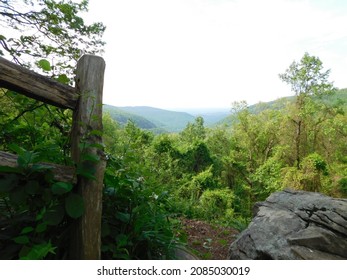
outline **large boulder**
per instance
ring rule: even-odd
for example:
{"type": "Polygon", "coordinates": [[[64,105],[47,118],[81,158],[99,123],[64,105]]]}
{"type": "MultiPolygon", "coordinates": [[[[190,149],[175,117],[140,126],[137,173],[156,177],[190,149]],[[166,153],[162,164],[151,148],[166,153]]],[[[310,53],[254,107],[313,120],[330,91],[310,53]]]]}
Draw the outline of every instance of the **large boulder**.
{"type": "Polygon", "coordinates": [[[284,191],[273,193],[265,202],[257,203],[254,209],[254,217],[248,228],[241,233],[237,240],[232,243],[229,250],[229,258],[236,260],[261,259],[296,260],[306,259],[315,260],[328,260],[347,259],[347,199],[341,199],[329,197],[319,193],[300,191],[284,190],[284,191]]]}

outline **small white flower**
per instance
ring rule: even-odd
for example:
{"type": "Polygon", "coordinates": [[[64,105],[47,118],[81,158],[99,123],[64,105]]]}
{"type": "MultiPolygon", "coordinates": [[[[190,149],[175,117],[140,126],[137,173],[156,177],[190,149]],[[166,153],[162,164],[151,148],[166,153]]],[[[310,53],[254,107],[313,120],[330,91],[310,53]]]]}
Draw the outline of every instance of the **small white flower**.
{"type": "Polygon", "coordinates": [[[141,176],[142,177],[138,177],[137,179],[137,182],[142,183],[145,181],[145,178],[141,176]]]}
{"type": "Polygon", "coordinates": [[[151,196],[150,197],[156,200],[158,199],[158,195],[153,192],[151,196]]]}

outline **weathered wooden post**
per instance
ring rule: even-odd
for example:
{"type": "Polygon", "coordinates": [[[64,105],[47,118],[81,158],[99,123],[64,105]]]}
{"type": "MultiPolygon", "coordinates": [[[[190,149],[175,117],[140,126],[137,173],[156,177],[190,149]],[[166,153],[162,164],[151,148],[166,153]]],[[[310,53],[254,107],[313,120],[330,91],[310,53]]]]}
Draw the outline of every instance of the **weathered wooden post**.
{"type": "Polygon", "coordinates": [[[77,190],[82,195],[84,202],[84,214],[77,220],[73,230],[70,247],[70,258],[75,259],[100,259],[101,235],[102,197],[103,180],[106,163],[104,153],[102,149],[102,98],[105,64],[104,60],[100,57],[92,55],[84,55],[79,61],[77,65],[76,82],[76,89],[80,96],[73,116],[72,137],[72,157],[79,167],[92,173],[95,179],[91,179],[84,176],[78,175],[77,184],[77,190]]]}

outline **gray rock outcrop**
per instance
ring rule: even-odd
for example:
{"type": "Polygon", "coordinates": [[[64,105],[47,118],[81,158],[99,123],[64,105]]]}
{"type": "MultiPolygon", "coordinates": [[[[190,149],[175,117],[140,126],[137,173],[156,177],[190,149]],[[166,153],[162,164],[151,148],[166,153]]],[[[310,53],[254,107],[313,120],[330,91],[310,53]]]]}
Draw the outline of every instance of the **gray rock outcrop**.
{"type": "Polygon", "coordinates": [[[302,191],[285,190],[271,194],[265,202],[257,203],[254,208],[254,217],[248,228],[242,232],[238,238],[231,245],[229,251],[229,258],[234,260],[259,259],[298,260],[306,259],[315,260],[330,260],[347,259],[347,199],[341,199],[329,197],[319,193],[306,192],[302,191]]]}

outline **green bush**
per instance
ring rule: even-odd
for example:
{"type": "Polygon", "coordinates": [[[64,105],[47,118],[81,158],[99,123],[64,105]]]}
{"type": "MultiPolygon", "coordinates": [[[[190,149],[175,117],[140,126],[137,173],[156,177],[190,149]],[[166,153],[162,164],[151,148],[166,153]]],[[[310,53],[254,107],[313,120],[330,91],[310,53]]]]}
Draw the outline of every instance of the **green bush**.
{"type": "Polygon", "coordinates": [[[345,177],[341,178],[338,182],[339,188],[343,195],[347,196],[347,177],[345,177]]]}
{"type": "Polygon", "coordinates": [[[304,158],[301,164],[301,179],[300,181],[303,189],[309,191],[320,191],[322,187],[322,175],[324,176],[328,175],[328,170],[327,165],[323,157],[316,153],[313,153],[304,158]]]}
{"type": "Polygon", "coordinates": [[[179,242],[174,233],[174,227],[166,210],[165,206],[168,196],[167,192],[156,193],[154,188],[147,186],[144,178],[127,172],[123,162],[117,162],[111,158],[108,163],[108,167],[105,174],[105,189],[103,198],[102,241],[102,259],[174,259],[174,249],[179,242]]]}
{"type": "Polygon", "coordinates": [[[199,208],[200,206],[202,216],[206,219],[212,220],[215,219],[219,219],[224,216],[228,213],[229,217],[231,212],[233,212],[232,207],[234,196],[233,192],[229,189],[220,189],[208,190],[204,191],[200,198],[199,203],[199,208]]]}
{"type": "Polygon", "coordinates": [[[184,178],[182,181],[186,181],[179,188],[177,192],[177,195],[181,198],[188,199],[192,201],[194,201],[198,200],[203,192],[208,189],[213,189],[217,188],[218,184],[218,183],[214,178],[214,176],[212,172],[212,166],[209,167],[209,168],[191,177],[184,178]]]}
{"type": "Polygon", "coordinates": [[[40,154],[24,150],[16,147],[18,154],[18,167],[14,168],[6,167],[0,167],[0,250],[0,259],[67,259],[69,232],[72,220],[78,218],[82,215],[84,210],[82,198],[73,192],[73,185],[69,183],[59,182],[55,182],[49,167],[38,164],[40,158],[40,154]]]}
{"type": "Polygon", "coordinates": [[[257,183],[256,195],[257,199],[261,201],[266,199],[272,192],[278,191],[282,189],[282,177],[281,175],[282,165],[278,159],[274,157],[270,157],[272,158],[267,159],[264,164],[263,164],[258,168],[253,176],[253,180],[257,183]]]}

